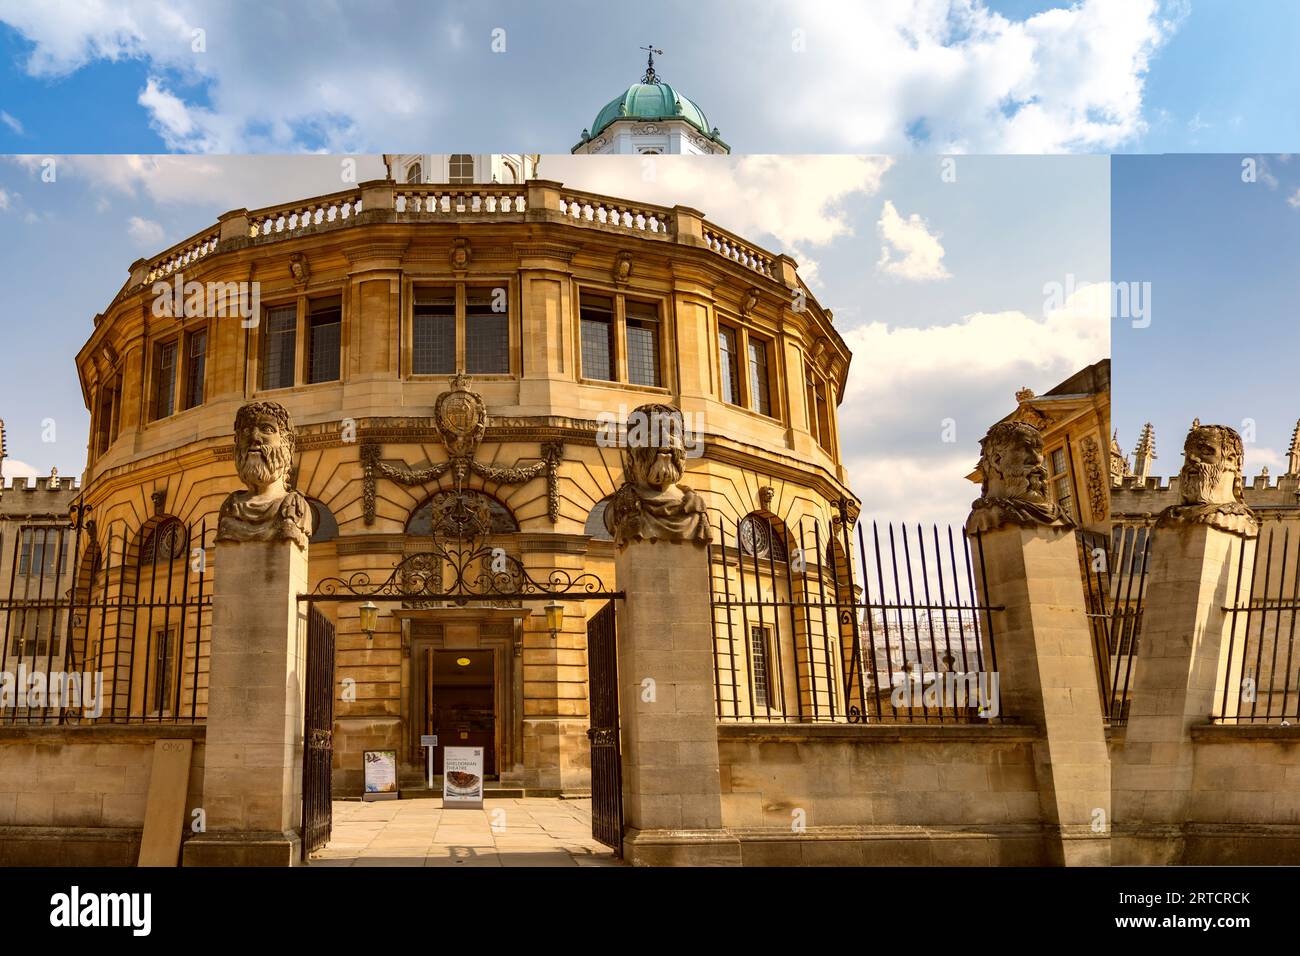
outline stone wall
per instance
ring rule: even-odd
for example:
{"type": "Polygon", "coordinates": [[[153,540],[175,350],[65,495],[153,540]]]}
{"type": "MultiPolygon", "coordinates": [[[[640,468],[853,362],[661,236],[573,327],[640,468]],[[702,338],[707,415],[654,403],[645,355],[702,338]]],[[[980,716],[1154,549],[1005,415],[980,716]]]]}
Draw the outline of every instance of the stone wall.
{"type": "Polygon", "coordinates": [[[739,838],[743,865],[1042,865],[1047,861],[1033,751],[1040,734],[1035,728],[1021,726],[829,725],[767,725],[725,724],[719,727],[724,826],[739,838]]]}
{"type": "Polygon", "coordinates": [[[44,726],[0,726],[0,866],[135,866],[138,857],[156,739],[189,739],[194,741],[186,806],[187,821],[191,810],[201,805],[205,729],[202,725],[44,726]]]}

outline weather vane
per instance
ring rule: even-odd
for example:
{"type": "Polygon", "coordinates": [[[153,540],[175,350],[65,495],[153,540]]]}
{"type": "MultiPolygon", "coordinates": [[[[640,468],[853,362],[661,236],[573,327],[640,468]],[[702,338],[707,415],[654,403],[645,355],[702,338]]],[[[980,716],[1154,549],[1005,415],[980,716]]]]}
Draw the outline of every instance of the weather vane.
{"type": "Polygon", "coordinates": [[[663,56],[663,51],[650,45],[639,48],[648,52],[646,71],[641,82],[647,84],[656,84],[659,82],[654,67],[653,60],[653,56],[657,54],[663,56]]]}

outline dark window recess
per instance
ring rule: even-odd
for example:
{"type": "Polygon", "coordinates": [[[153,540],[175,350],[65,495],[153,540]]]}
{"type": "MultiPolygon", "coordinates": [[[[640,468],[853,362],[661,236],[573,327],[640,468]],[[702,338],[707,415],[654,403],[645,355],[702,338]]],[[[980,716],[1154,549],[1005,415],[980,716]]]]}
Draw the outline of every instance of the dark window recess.
{"type": "Polygon", "coordinates": [[[767,649],[769,633],[767,627],[751,626],[751,641],[754,699],[753,703],[755,707],[769,708],[771,704],[769,693],[769,670],[767,649]]]}
{"type": "Polygon", "coordinates": [[[159,419],[170,416],[175,409],[177,342],[159,343],[155,349],[154,382],[154,396],[153,419],[159,419]]]}
{"type": "Polygon", "coordinates": [[[580,301],[582,356],[582,373],[585,378],[613,381],[613,303],[610,297],[587,294],[581,294],[580,301]]]}
{"type": "Polygon", "coordinates": [[[719,326],[719,347],[721,371],[722,398],[725,402],[738,405],[740,401],[739,358],[737,352],[737,342],[735,330],[724,326],[719,326]]]}
{"type": "Polygon", "coordinates": [[[466,299],[466,371],[471,374],[505,374],[509,372],[509,292],[503,287],[488,288],[468,288],[466,299]]]}
{"type": "Polygon", "coordinates": [[[294,365],[296,350],[296,306],[286,306],[269,310],[266,325],[266,339],[261,388],[270,389],[289,387],[294,384],[294,365]]]}
{"type": "Polygon", "coordinates": [[[309,322],[309,354],[308,383],[314,383],[336,381],[340,379],[341,359],[341,307],[336,301],[325,304],[312,305],[309,322]]]}
{"type": "Polygon", "coordinates": [[[417,289],[414,307],[412,370],[413,374],[450,374],[455,372],[456,340],[455,289],[417,289]]]}
{"type": "Polygon", "coordinates": [[[185,397],[185,408],[191,408],[201,405],[204,399],[204,385],[207,338],[206,329],[189,333],[187,355],[185,397]]]}
{"type": "Polygon", "coordinates": [[[659,315],[657,307],[652,303],[627,300],[625,305],[628,369],[629,379],[632,384],[657,387],[661,384],[659,372],[659,315]]]}

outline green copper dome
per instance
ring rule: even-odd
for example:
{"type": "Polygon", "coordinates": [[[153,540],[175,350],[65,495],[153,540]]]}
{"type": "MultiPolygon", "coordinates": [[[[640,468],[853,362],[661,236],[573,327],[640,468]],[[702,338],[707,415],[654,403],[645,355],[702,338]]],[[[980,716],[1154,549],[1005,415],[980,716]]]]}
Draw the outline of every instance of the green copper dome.
{"type": "Polygon", "coordinates": [[[601,108],[588,135],[593,138],[614,122],[621,119],[652,120],[682,119],[686,121],[706,135],[711,135],[708,121],[699,106],[666,83],[635,83],[623,93],[601,108]]]}

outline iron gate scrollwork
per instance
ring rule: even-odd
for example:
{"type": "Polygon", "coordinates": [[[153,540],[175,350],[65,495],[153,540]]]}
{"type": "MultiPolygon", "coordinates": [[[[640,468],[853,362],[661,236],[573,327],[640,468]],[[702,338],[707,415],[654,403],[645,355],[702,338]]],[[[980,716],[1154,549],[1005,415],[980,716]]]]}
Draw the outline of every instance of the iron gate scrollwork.
{"type": "Polygon", "coordinates": [[[590,728],[587,733],[590,743],[592,803],[592,836],[622,856],[623,822],[615,616],[613,601],[606,603],[588,622],[588,671],[590,714],[590,728]]]}
{"type": "Polygon", "coordinates": [[[304,731],[302,839],[301,857],[305,862],[312,852],[329,842],[332,826],[332,797],[331,782],[335,646],[335,626],[316,606],[309,606],[304,731]]]}

